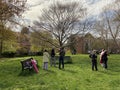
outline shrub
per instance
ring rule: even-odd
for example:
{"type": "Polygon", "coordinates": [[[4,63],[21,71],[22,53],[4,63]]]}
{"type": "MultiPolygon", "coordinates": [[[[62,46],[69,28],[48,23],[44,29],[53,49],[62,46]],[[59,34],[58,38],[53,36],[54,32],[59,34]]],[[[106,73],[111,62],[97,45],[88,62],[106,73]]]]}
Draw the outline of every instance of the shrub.
{"type": "Polygon", "coordinates": [[[2,55],[4,57],[14,57],[16,53],[15,52],[7,51],[5,52],[3,52],[2,55]]]}
{"type": "Polygon", "coordinates": [[[43,54],[43,52],[41,50],[39,53],[38,51],[36,55],[42,56],[43,54]]]}

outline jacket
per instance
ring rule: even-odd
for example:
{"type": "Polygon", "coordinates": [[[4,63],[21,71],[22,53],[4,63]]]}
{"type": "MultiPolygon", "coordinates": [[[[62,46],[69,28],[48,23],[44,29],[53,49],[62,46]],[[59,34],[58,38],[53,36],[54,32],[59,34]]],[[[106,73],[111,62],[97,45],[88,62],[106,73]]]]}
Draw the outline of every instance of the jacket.
{"type": "Polygon", "coordinates": [[[43,55],[43,62],[49,62],[49,53],[48,52],[44,52],[43,55]]]}
{"type": "Polygon", "coordinates": [[[97,60],[97,55],[95,54],[90,54],[89,57],[93,60],[97,60]]]}

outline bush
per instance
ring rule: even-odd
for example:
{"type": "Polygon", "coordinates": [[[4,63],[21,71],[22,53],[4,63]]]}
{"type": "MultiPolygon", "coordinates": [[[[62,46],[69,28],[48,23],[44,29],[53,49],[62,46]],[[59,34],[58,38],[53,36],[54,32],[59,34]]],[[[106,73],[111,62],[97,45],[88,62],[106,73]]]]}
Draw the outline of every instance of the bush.
{"type": "Polygon", "coordinates": [[[15,56],[18,57],[31,56],[42,56],[43,54],[43,52],[27,52],[29,53],[21,52],[17,52],[15,56]]]}
{"type": "Polygon", "coordinates": [[[43,55],[43,52],[41,50],[39,53],[38,51],[36,55],[41,56],[43,55]]]}
{"type": "Polygon", "coordinates": [[[14,52],[6,51],[8,52],[3,52],[2,55],[4,57],[14,57],[16,53],[14,52]]]}

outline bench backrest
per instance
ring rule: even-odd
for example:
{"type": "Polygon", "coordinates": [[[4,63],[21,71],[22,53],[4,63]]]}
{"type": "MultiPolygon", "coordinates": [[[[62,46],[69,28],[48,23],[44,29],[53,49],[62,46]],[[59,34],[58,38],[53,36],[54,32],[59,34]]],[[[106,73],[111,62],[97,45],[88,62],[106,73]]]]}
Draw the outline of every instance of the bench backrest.
{"type": "Polygon", "coordinates": [[[28,59],[21,61],[22,69],[22,70],[27,69],[31,69],[32,65],[31,60],[31,58],[28,58],[28,59]]]}

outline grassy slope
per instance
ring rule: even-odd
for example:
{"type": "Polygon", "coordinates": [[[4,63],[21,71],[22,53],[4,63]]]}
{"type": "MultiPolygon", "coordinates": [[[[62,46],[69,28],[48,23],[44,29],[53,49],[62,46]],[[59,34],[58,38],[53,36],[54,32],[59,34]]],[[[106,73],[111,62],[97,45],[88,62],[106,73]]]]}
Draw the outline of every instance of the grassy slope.
{"type": "Polygon", "coordinates": [[[120,55],[110,55],[109,57],[108,66],[108,70],[103,70],[103,69],[99,64],[99,58],[98,61],[98,67],[99,71],[92,71],[91,68],[91,63],[89,58],[88,55],[74,55],[76,56],[72,56],[73,64],[65,64],[65,69],[63,70],[59,70],[58,68],[52,67],[49,66],[49,70],[48,71],[42,70],[42,57],[33,57],[39,61],[40,69],[39,67],[39,72],[37,75],[35,72],[31,72],[27,71],[21,72],[21,67],[20,60],[23,60],[29,57],[15,58],[4,58],[0,59],[0,90],[120,90],[120,55]]]}

